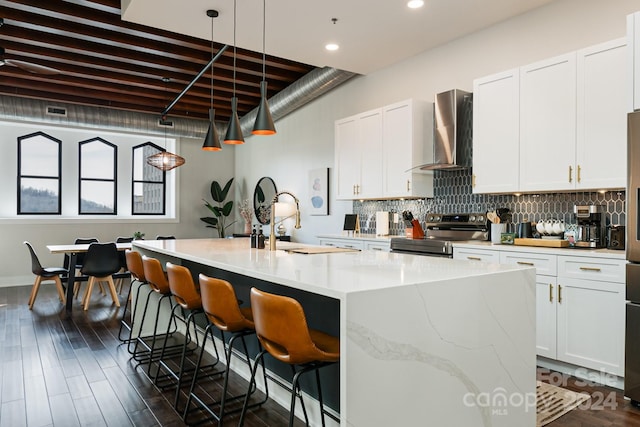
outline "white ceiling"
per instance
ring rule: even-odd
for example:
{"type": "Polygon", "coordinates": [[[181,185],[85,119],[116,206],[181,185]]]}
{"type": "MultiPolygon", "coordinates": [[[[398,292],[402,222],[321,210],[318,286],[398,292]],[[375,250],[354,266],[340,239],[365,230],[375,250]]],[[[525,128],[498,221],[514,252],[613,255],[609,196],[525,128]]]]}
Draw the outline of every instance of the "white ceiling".
{"type": "MultiPolygon", "coordinates": [[[[321,67],[328,66],[362,74],[366,74],[391,64],[549,3],[554,0],[425,0],[425,6],[417,10],[407,9],[405,0],[268,0],[266,6],[266,50],[267,54],[321,67]],[[328,41],[338,42],[342,48],[335,52],[327,52],[323,47],[328,41]],[[331,22],[332,18],[338,18],[336,25],[331,22]]],[[[206,14],[207,9],[219,10],[219,17],[214,19],[214,40],[233,46],[233,14],[234,2],[230,0],[122,0],[122,16],[124,20],[205,39],[211,41],[211,19],[206,14]]],[[[238,47],[262,52],[262,30],[263,0],[237,0],[236,42],[238,47]]]]}

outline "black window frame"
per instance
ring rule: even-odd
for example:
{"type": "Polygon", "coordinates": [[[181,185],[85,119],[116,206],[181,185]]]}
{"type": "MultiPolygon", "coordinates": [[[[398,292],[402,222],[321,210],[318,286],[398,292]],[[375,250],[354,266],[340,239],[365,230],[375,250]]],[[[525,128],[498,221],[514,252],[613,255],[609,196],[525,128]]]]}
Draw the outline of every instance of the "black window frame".
{"type": "Polygon", "coordinates": [[[150,141],[146,142],[132,147],[131,164],[132,169],[131,176],[132,181],[131,184],[131,214],[134,216],[162,216],[166,215],[167,193],[167,184],[166,171],[161,171],[162,175],[162,181],[140,180],[135,180],[135,150],[139,149],[142,150],[146,147],[151,147],[161,152],[165,152],[167,150],[150,141]],[[135,193],[134,188],[136,184],[162,184],[162,208],[161,212],[135,212],[135,193]]]}
{"type": "Polygon", "coordinates": [[[78,146],[78,216],[87,215],[107,215],[116,216],[118,209],[118,176],[117,172],[118,164],[118,146],[100,137],[95,137],[79,142],[78,146]],[[98,141],[113,148],[113,179],[93,178],[82,178],[82,145],[98,141]],[[82,212],[82,181],[103,182],[112,182],[114,186],[113,212],[82,212]]]}
{"type": "Polygon", "coordinates": [[[16,209],[17,215],[61,215],[62,199],[62,141],[42,131],[38,131],[27,135],[19,136],[17,139],[18,148],[17,163],[17,204],[16,209]],[[45,138],[58,145],[58,172],[57,176],[33,175],[22,175],[22,168],[21,164],[22,158],[22,141],[36,136],[40,136],[45,138]],[[34,179],[57,179],[58,183],[58,205],[57,212],[21,212],[21,184],[23,178],[34,179]]]}

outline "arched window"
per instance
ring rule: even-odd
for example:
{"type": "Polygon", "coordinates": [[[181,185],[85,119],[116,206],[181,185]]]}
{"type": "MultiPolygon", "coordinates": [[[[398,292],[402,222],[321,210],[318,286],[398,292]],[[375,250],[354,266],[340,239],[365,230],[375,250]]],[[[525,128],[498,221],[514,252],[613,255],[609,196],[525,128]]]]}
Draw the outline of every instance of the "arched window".
{"type": "Polygon", "coordinates": [[[36,132],[18,138],[18,192],[17,214],[54,214],[59,215],[61,211],[61,141],[42,132],[36,132]]]}
{"type": "Polygon", "coordinates": [[[166,172],[152,166],[146,163],[146,159],[150,156],[166,150],[150,142],[146,142],[132,148],[132,213],[134,215],[164,215],[166,203],[166,172]]]}
{"type": "Polygon", "coordinates": [[[117,146],[101,138],[97,137],[79,143],[79,199],[78,210],[79,214],[117,214],[117,146]]]}

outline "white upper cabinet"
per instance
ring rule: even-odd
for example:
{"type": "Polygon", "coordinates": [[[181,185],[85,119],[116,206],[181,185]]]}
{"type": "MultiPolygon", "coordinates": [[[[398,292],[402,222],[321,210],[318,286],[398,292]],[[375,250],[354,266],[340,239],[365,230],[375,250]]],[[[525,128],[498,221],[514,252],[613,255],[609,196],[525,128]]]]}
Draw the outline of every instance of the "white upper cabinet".
{"type": "Polygon", "coordinates": [[[432,138],[430,131],[428,140],[425,130],[433,128],[433,104],[424,105],[410,100],[406,100],[383,108],[383,194],[385,198],[422,197],[433,197],[433,173],[412,168],[431,162],[433,157],[433,150],[425,150],[425,146],[432,147],[432,143],[426,142],[432,138]]]}
{"type": "Polygon", "coordinates": [[[628,86],[626,59],[628,54],[626,39],[622,38],[480,79],[474,80],[474,138],[473,191],[478,193],[539,192],[618,189],[626,186],[626,113],[625,100],[628,96],[628,86]],[[618,159],[614,162],[602,162],[605,152],[608,158],[618,159]]]}
{"type": "Polygon", "coordinates": [[[628,108],[627,107],[628,112],[636,110],[640,110],[640,11],[627,16],[627,41],[629,48],[629,62],[630,68],[628,81],[630,85],[629,95],[627,96],[628,108]]]}
{"type": "Polygon", "coordinates": [[[576,52],[521,67],[520,116],[520,187],[522,191],[548,191],[567,190],[575,188],[574,178],[576,130],[576,52]]]}
{"type": "Polygon", "coordinates": [[[577,51],[577,131],[576,154],[576,189],[626,188],[626,159],[627,139],[626,135],[627,103],[627,61],[626,39],[622,38],[613,41],[577,51]],[[608,158],[621,160],[610,163],[604,162],[598,153],[605,153],[608,158]]]}
{"type": "Polygon", "coordinates": [[[354,199],[365,198],[371,195],[380,194],[382,190],[382,176],[381,172],[382,166],[382,113],[381,109],[377,109],[335,121],[335,159],[337,199],[354,199]]]}
{"type": "Polygon", "coordinates": [[[472,189],[474,193],[497,193],[514,192],[519,190],[519,107],[519,69],[513,69],[501,73],[474,80],[473,151],[473,168],[472,189]]]}
{"type": "Polygon", "coordinates": [[[383,199],[413,197],[433,197],[433,173],[409,169],[429,162],[432,155],[432,137],[433,107],[419,108],[419,104],[412,100],[408,100],[335,121],[335,155],[337,199],[383,199]]]}

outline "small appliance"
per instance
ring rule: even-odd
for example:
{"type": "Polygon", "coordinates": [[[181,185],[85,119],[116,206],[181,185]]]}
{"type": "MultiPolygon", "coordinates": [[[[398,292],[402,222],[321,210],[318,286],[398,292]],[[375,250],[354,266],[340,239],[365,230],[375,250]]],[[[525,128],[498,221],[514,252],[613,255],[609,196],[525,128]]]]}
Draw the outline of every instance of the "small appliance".
{"type": "Polygon", "coordinates": [[[625,250],[625,226],[619,225],[612,225],[608,228],[607,247],[608,249],[625,250]]]}
{"type": "Polygon", "coordinates": [[[574,214],[577,224],[577,235],[575,239],[575,247],[598,248],[606,247],[605,240],[605,225],[604,210],[601,205],[574,205],[574,214]]]}

